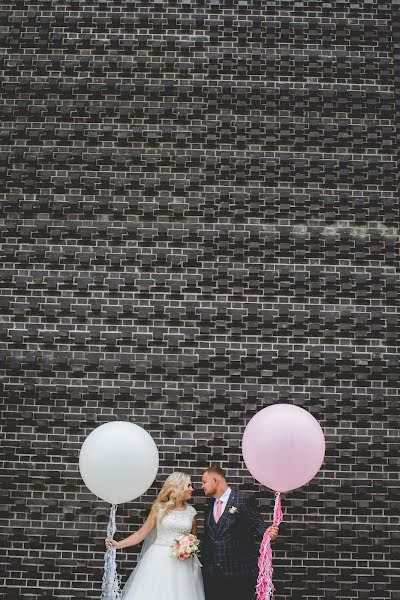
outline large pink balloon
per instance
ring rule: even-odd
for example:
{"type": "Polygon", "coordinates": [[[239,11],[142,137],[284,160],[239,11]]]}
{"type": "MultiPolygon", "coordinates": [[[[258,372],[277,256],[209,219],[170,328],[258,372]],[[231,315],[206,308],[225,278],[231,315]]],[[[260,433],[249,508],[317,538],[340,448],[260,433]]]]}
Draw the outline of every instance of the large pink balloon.
{"type": "Polygon", "coordinates": [[[278,492],[286,492],[303,486],[315,476],[321,467],[325,453],[325,441],[323,432],[318,422],[309,412],[295,405],[283,404],[275,404],[261,410],[250,420],[244,432],[242,444],[244,461],[248,469],[255,479],[267,487],[278,492]]]}

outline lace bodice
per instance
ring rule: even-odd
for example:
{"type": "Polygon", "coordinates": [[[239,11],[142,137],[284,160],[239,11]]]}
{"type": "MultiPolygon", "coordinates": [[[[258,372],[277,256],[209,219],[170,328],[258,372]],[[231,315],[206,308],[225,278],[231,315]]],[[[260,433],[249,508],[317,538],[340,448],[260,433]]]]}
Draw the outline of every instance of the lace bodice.
{"type": "Polygon", "coordinates": [[[183,534],[191,531],[194,516],[198,513],[193,506],[187,505],[186,509],[182,511],[174,510],[169,513],[162,520],[162,509],[157,516],[157,536],[155,542],[157,544],[169,546],[173,543],[176,538],[183,534]]]}

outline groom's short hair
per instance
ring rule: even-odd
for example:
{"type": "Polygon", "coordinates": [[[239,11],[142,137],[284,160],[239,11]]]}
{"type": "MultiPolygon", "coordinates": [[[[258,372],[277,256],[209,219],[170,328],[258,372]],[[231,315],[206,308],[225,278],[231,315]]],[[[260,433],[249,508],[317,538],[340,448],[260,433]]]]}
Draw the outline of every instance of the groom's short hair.
{"type": "Polygon", "coordinates": [[[226,479],[225,471],[220,467],[216,466],[212,466],[208,468],[207,468],[205,472],[206,473],[213,475],[217,475],[223,478],[224,479],[226,479]]]}

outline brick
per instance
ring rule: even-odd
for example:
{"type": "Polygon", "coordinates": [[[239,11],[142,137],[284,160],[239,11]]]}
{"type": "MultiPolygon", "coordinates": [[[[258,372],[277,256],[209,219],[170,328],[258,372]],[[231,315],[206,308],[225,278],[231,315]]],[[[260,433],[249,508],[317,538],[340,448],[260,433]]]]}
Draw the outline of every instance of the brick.
{"type": "MultiPolygon", "coordinates": [[[[165,476],[179,465],[193,475],[198,508],[205,504],[199,486],[202,469],[214,461],[226,468],[232,484],[256,492],[267,521],[271,518],[273,494],[255,483],[242,462],[241,439],[246,422],[263,406],[285,401],[306,407],[322,423],[327,439],[326,461],[316,480],[284,497],[285,522],[275,551],[275,583],[281,598],[393,599],[395,565],[392,553],[399,522],[393,497],[398,474],[394,450],[398,427],[399,330],[399,54],[400,3],[379,1],[213,2],[208,3],[129,0],[91,2],[8,0],[0,11],[3,38],[0,140],[1,216],[1,360],[5,478],[1,512],[6,536],[2,583],[12,596],[32,599],[99,597],[108,509],[87,491],[76,470],[79,449],[87,434],[100,423],[127,418],[147,428],[160,447],[160,472],[152,488],[140,499],[118,508],[118,528],[122,535],[140,526],[165,476]]],[[[123,580],[129,573],[138,549],[119,555],[123,580]]]]}

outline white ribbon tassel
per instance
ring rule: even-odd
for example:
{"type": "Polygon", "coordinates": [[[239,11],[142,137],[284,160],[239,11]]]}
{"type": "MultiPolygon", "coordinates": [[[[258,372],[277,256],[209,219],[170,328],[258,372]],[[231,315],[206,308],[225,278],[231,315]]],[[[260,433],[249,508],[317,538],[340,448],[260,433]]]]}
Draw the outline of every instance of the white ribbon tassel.
{"type": "MultiPolygon", "coordinates": [[[[116,561],[116,550],[113,546],[106,550],[102,587],[101,600],[122,600],[122,596],[119,579],[117,572],[116,561]]],[[[112,539],[116,531],[116,522],[115,517],[117,505],[112,505],[110,512],[107,534],[107,538],[112,539]]]]}

